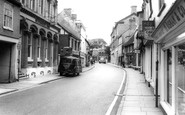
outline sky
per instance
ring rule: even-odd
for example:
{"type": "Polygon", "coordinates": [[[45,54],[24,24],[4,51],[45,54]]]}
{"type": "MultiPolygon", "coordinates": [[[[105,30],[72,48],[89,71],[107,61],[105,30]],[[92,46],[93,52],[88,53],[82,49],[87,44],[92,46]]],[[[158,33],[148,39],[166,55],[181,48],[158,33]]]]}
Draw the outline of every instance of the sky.
{"type": "Polygon", "coordinates": [[[126,17],[131,14],[131,6],[137,6],[137,11],[141,11],[141,8],[143,0],[58,0],[58,13],[59,13],[65,8],[71,8],[73,14],[77,14],[77,20],[81,20],[86,29],[87,39],[91,39],[100,38],[104,39],[107,44],[109,45],[111,41],[111,36],[112,28],[114,27],[115,23],[116,22],[126,17]]]}

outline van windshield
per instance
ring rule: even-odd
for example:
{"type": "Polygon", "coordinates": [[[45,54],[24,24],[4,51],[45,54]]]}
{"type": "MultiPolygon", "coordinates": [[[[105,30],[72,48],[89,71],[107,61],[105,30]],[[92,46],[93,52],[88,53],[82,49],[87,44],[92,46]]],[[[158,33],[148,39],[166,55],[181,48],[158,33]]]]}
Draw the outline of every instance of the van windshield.
{"type": "Polygon", "coordinates": [[[73,61],[71,59],[65,58],[61,58],[61,63],[71,63],[73,61]]]}

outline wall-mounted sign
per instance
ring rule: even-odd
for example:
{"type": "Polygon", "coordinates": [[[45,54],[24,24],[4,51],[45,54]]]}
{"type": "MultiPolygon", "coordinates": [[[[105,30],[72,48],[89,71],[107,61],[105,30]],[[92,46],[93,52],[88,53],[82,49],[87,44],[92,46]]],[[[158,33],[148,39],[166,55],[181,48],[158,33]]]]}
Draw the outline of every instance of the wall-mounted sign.
{"type": "Polygon", "coordinates": [[[166,15],[164,19],[163,17],[163,19],[158,27],[159,28],[155,31],[154,35],[153,35],[156,40],[159,39],[165,38],[163,37],[168,34],[169,31],[173,30],[177,27],[178,27],[184,23],[185,17],[185,1],[183,0],[177,0],[170,9],[166,15]]]}
{"type": "Polygon", "coordinates": [[[151,37],[152,34],[155,28],[155,22],[153,21],[142,21],[142,26],[143,34],[145,39],[153,40],[151,37]]]}

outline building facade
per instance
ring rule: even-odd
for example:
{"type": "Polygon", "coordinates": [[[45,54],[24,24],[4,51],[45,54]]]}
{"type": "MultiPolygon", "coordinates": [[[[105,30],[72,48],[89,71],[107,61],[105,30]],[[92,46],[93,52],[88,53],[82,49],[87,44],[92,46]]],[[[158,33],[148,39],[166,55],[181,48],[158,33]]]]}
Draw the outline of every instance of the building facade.
{"type": "Polygon", "coordinates": [[[1,25],[0,34],[0,82],[12,82],[17,80],[18,78],[18,73],[17,69],[18,63],[18,49],[20,49],[20,41],[19,43],[20,36],[19,32],[20,28],[20,13],[21,5],[19,1],[17,0],[11,1],[13,0],[1,0],[0,3],[0,21],[1,19],[0,27],[1,25]]]}
{"type": "Polygon", "coordinates": [[[81,43],[80,34],[77,27],[75,22],[76,20],[76,15],[72,15],[71,10],[73,9],[69,8],[64,9],[62,12],[59,13],[58,18],[58,23],[62,29],[61,28],[59,39],[59,45],[58,54],[60,54],[60,50],[64,47],[71,47],[73,51],[73,56],[81,58],[80,57],[80,51],[81,47],[80,45],[81,43]]]}
{"type": "Polygon", "coordinates": [[[159,104],[167,115],[185,115],[185,89],[184,62],[184,58],[185,29],[184,30],[185,21],[184,17],[185,15],[184,10],[185,12],[185,2],[182,0],[171,0],[167,1],[161,0],[157,1],[153,0],[143,0],[142,11],[138,15],[140,20],[139,25],[140,25],[136,36],[137,39],[135,43],[136,48],[140,53],[141,73],[144,73],[146,81],[147,81],[149,86],[150,86],[154,89],[154,93],[156,97],[156,106],[158,106],[158,98],[160,95],[160,102],[159,104]]]}
{"type": "Polygon", "coordinates": [[[80,34],[81,43],[80,44],[80,53],[81,59],[82,67],[85,67],[87,64],[89,60],[88,59],[88,48],[87,50],[88,45],[87,36],[85,27],[81,21],[78,20],[76,21],[75,22],[78,29],[78,31],[80,34]]]}
{"type": "Polygon", "coordinates": [[[169,1],[159,1],[158,15],[157,13],[158,18],[156,21],[156,28],[152,35],[157,45],[158,51],[159,64],[160,72],[159,72],[161,87],[161,98],[160,103],[165,112],[169,115],[184,115],[185,113],[185,75],[184,64],[185,56],[184,56],[185,32],[184,25],[185,27],[185,17],[184,19],[185,13],[185,2],[182,0],[171,0],[169,1]]]}
{"type": "Polygon", "coordinates": [[[20,41],[21,45],[21,49],[19,51],[19,61],[20,59],[19,68],[19,74],[21,78],[21,76],[32,77],[36,77],[36,76],[49,74],[57,72],[58,60],[58,54],[57,49],[58,51],[59,37],[60,28],[61,27],[57,26],[57,9],[58,5],[57,0],[21,0],[22,6],[22,8],[20,14],[21,18],[20,23],[20,31],[21,37],[20,41]]]}
{"type": "Polygon", "coordinates": [[[136,6],[132,6],[131,9],[131,14],[128,16],[124,18],[117,22],[116,22],[115,26],[112,31],[111,36],[111,46],[110,44],[111,50],[111,63],[119,65],[123,65],[123,63],[127,65],[130,65],[132,55],[136,55],[134,53],[130,53],[131,49],[128,48],[132,48],[133,50],[132,46],[134,45],[133,42],[132,35],[133,37],[137,27],[136,25],[138,21],[137,16],[137,8],[136,6]]]}

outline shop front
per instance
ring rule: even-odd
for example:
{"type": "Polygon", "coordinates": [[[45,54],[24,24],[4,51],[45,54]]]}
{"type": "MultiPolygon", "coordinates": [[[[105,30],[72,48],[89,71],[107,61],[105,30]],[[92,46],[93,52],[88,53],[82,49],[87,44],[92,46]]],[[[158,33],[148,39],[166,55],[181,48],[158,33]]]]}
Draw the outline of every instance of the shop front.
{"type": "Polygon", "coordinates": [[[156,42],[158,46],[159,66],[159,79],[161,83],[161,89],[160,104],[162,108],[163,108],[167,115],[185,115],[185,27],[185,1],[181,0],[177,0],[173,5],[161,22],[153,34],[155,39],[155,44],[156,42]]]}

